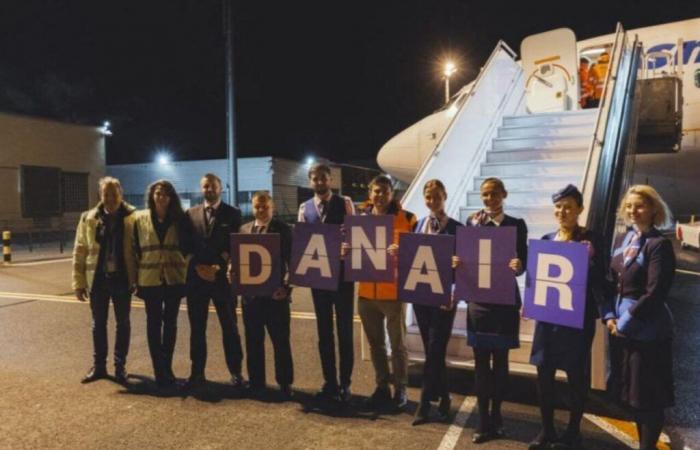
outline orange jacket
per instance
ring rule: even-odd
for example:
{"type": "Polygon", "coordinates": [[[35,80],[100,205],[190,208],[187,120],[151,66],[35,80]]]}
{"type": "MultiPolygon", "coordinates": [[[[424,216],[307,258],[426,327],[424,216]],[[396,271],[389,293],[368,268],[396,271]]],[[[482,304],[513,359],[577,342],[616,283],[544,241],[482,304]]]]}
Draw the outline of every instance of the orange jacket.
{"type": "Polygon", "coordinates": [[[591,98],[593,94],[593,88],[590,83],[589,68],[589,64],[581,64],[579,67],[580,93],[580,99],[579,101],[582,107],[585,106],[589,98],[591,98]]]}
{"type": "Polygon", "coordinates": [[[596,100],[601,100],[603,89],[609,66],[609,55],[606,53],[602,53],[597,62],[589,69],[589,82],[593,90],[593,98],[596,100]]]}
{"type": "MultiPolygon", "coordinates": [[[[396,274],[394,281],[388,282],[360,282],[358,296],[365,299],[391,301],[396,301],[398,296],[398,284],[396,274]]],[[[411,232],[416,224],[417,220],[414,214],[404,210],[396,203],[388,212],[394,215],[394,224],[393,243],[398,245],[399,241],[399,237],[401,233],[411,232]]],[[[364,211],[371,214],[372,205],[368,205],[364,211]]]]}

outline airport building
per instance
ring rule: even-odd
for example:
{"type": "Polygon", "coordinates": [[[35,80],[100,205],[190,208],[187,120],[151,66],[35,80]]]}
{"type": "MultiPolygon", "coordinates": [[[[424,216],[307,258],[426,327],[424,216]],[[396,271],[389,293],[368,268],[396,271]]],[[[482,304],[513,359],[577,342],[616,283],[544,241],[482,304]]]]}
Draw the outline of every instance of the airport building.
{"type": "MultiPolygon", "coordinates": [[[[252,216],[251,204],[252,196],[256,191],[263,190],[269,191],[273,196],[277,214],[286,219],[292,220],[296,217],[299,203],[309,198],[313,194],[308,185],[308,176],[309,162],[301,162],[269,156],[238,158],[238,194],[235,202],[241,209],[244,216],[252,216]]],[[[112,165],[107,166],[107,173],[119,179],[123,187],[126,200],[140,208],[145,204],[145,193],[149,184],[158,179],[166,179],[172,182],[181,198],[184,208],[202,201],[199,184],[202,175],[206,173],[214,173],[222,179],[224,192],[222,197],[227,201],[230,190],[231,182],[226,159],[213,159],[211,160],[181,161],[160,160],[153,163],[112,165]]],[[[357,203],[366,199],[368,182],[380,171],[363,167],[330,163],[332,171],[332,189],[336,192],[349,196],[357,203]]]]}
{"type": "Polygon", "coordinates": [[[72,124],[47,119],[0,112],[0,228],[18,233],[25,233],[74,229],[80,214],[98,200],[98,181],[105,173],[105,129],[101,127],[72,124]]]}

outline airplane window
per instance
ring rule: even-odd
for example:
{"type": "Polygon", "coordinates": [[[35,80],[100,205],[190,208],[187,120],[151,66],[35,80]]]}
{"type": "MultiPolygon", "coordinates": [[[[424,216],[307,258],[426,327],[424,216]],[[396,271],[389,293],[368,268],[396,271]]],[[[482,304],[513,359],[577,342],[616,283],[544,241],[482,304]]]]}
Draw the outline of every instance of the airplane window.
{"type": "Polygon", "coordinates": [[[696,69],[694,79],[696,88],[700,88],[700,69],[696,69]]]}

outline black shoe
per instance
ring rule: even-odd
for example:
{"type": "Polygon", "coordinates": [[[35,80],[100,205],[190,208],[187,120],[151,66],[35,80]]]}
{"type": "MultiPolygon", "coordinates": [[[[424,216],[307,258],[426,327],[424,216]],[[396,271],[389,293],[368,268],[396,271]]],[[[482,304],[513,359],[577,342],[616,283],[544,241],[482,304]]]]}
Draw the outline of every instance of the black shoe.
{"type": "Polygon", "coordinates": [[[231,383],[233,387],[239,389],[246,388],[247,385],[244,378],[243,378],[241,374],[233,374],[231,378],[231,383]]]}
{"type": "Polygon", "coordinates": [[[321,401],[334,401],[338,399],[338,388],[327,384],[324,384],[320,390],[315,394],[314,399],[321,401]]]}
{"type": "Polygon", "coordinates": [[[395,388],[393,398],[394,404],[396,408],[400,410],[404,410],[408,405],[408,401],[406,389],[403,385],[395,388]]]}
{"type": "Polygon", "coordinates": [[[249,385],[245,387],[245,393],[246,397],[253,398],[258,398],[262,396],[265,392],[266,391],[266,387],[265,385],[253,384],[249,384],[249,385]]]}
{"type": "Polygon", "coordinates": [[[181,390],[184,391],[192,391],[198,389],[204,385],[206,381],[205,377],[202,375],[193,375],[188,378],[188,380],[182,385],[181,390]]]}
{"type": "Polygon", "coordinates": [[[550,449],[551,444],[556,440],[556,436],[550,435],[543,430],[537,436],[534,440],[530,442],[528,446],[528,450],[546,450],[550,449]]]}
{"type": "Polygon", "coordinates": [[[490,432],[486,431],[475,431],[472,435],[472,443],[477,444],[483,443],[489,441],[493,436],[490,432]]]}
{"type": "Polygon", "coordinates": [[[363,406],[368,409],[378,409],[382,407],[387,405],[392,400],[390,391],[388,387],[377,387],[371,396],[363,402],[363,406]]]}
{"type": "Polygon", "coordinates": [[[581,448],[582,439],[581,438],[580,432],[571,432],[567,430],[562,436],[556,439],[552,443],[551,448],[558,450],[564,450],[577,449],[581,448]]]}
{"type": "Polygon", "coordinates": [[[85,384],[90,383],[97,380],[106,378],[108,375],[105,367],[99,366],[92,366],[86,375],[81,379],[81,383],[85,384]]]}
{"type": "Polygon", "coordinates": [[[347,386],[340,386],[340,387],[338,391],[338,401],[342,404],[349,404],[349,403],[351,399],[351,392],[350,387],[346,385],[347,386]]]}
{"type": "Polygon", "coordinates": [[[166,374],[164,375],[159,375],[155,377],[156,383],[159,388],[168,388],[173,386],[177,383],[177,379],[173,376],[172,377],[166,374]]]}
{"type": "Polygon", "coordinates": [[[414,426],[420,425],[429,422],[429,415],[431,406],[430,402],[426,400],[422,400],[414,416],[414,420],[412,424],[414,426]]]}
{"type": "Polygon", "coordinates": [[[119,366],[115,366],[115,373],[114,377],[117,383],[124,385],[128,383],[128,374],[125,368],[125,366],[121,365],[117,365],[119,366]]]}
{"type": "Polygon", "coordinates": [[[451,399],[449,395],[441,396],[438,408],[438,419],[441,421],[449,421],[450,415],[451,399]]]}
{"type": "Polygon", "coordinates": [[[293,393],[291,385],[281,385],[280,388],[280,393],[282,397],[285,401],[290,401],[293,397],[293,393]]]}

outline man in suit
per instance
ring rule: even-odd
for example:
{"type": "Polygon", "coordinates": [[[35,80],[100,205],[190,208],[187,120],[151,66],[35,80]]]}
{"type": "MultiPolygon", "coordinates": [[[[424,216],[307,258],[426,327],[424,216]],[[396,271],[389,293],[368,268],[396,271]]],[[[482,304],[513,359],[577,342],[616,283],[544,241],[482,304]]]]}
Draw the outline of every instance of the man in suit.
{"type": "MultiPolygon", "coordinates": [[[[273,345],[275,366],[275,377],[284,399],[292,398],[293,364],[290,342],[290,329],[291,315],[290,310],[291,290],[285,280],[288,272],[292,241],[292,233],[289,225],[273,216],[274,204],[269,192],[261,191],[253,194],[252,203],[255,220],[242,225],[240,232],[248,234],[276,233],[280,235],[282,277],[283,285],[277,288],[271,296],[242,297],[243,320],[245,327],[247,363],[249,378],[249,395],[258,396],[266,389],[265,373],[265,331],[266,327],[273,345]]],[[[232,281],[236,283],[236,274],[231,270],[232,281]]]]}
{"type": "MultiPolygon", "coordinates": [[[[312,296],[317,320],[318,342],[324,380],[324,384],[317,395],[319,399],[338,400],[342,403],[348,403],[351,395],[350,386],[354,360],[353,338],[354,284],[342,280],[343,268],[337,291],[331,291],[319,289],[312,289],[312,296]],[[336,357],[333,327],[333,313],[335,309],[340,364],[339,375],[336,371],[336,357]]],[[[350,198],[337,195],[331,191],[331,168],[325,164],[315,164],[308,171],[310,185],[314,191],[314,196],[300,206],[297,221],[311,223],[343,224],[345,216],[354,214],[354,206],[350,198]]],[[[344,245],[341,256],[348,250],[344,245]]]]}
{"type": "Polygon", "coordinates": [[[213,174],[205,174],[200,182],[204,202],[189,209],[186,213],[181,240],[182,249],[185,254],[190,255],[186,286],[188,314],[191,328],[190,353],[192,364],[191,375],[184,388],[188,390],[201,386],[205,381],[205,369],[207,354],[206,331],[209,303],[213,301],[221,327],[225,357],[233,385],[240,388],[244,386],[241,369],[243,355],[238,331],[236,313],[236,299],[230,294],[230,285],[226,278],[226,270],[229,260],[230,234],[238,232],[241,220],[240,210],[221,201],[222,184],[220,178],[213,174]]]}

